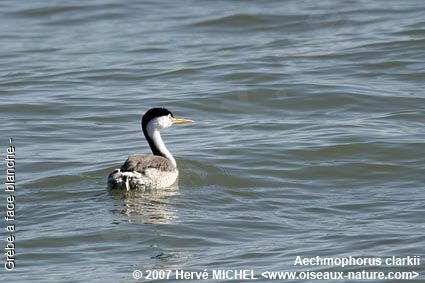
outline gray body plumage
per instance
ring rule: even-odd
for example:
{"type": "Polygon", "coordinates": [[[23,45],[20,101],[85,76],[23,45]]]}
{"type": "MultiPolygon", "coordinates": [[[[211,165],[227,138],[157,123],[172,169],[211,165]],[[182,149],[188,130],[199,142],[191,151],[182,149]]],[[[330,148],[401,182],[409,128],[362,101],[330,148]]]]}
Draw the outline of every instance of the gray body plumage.
{"type": "Polygon", "coordinates": [[[176,182],[178,175],[178,169],[167,159],[161,156],[131,155],[119,169],[115,169],[108,177],[108,185],[110,188],[125,189],[137,189],[139,190],[148,188],[157,189],[165,188],[171,186],[176,182]]]}

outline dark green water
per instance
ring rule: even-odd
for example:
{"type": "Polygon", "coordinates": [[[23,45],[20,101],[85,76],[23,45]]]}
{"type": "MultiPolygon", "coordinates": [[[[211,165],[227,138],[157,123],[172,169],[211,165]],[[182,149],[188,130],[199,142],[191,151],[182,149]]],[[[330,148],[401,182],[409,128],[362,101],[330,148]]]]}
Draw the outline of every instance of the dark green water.
{"type": "MultiPolygon", "coordinates": [[[[16,269],[10,272],[4,271],[2,259],[1,278],[8,282],[138,282],[131,277],[133,270],[181,268],[190,271],[221,269],[253,269],[257,275],[265,271],[413,271],[421,273],[412,282],[425,281],[425,28],[425,1],[410,1],[86,1],[1,1],[0,6],[0,74],[1,151],[3,160],[11,136],[16,147],[16,269]],[[177,160],[180,171],[179,185],[160,192],[138,193],[126,198],[106,190],[106,176],[132,153],[150,153],[139,127],[140,116],[152,106],[166,106],[177,116],[196,120],[195,124],[172,128],[163,135],[166,144],[177,160]],[[292,266],[296,257],[355,257],[422,256],[421,266],[346,266],[292,266]]],[[[4,218],[7,194],[2,190],[0,204],[4,218]]],[[[2,251],[6,244],[5,221],[1,222],[2,251]]],[[[332,282],[379,282],[341,280],[332,282]]],[[[319,282],[299,279],[289,282],[319,282]]]]}

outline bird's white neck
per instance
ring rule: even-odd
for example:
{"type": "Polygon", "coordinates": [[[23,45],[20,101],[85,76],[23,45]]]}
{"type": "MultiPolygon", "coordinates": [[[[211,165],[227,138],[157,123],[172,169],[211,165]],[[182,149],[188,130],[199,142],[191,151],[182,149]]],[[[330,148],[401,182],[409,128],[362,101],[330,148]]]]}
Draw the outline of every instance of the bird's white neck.
{"type": "MultiPolygon", "coordinates": [[[[152,141],[154,146],[155,146],[157,151],[159,151],[161,155],[169,160],[173,165],[173,166],[177,168],[177,165],[175,160],[171,153],[169,152],[164,143],[161,136],[160,132],[157,128],[157,125],[154,123],[149,123],[147,126],[147,132],[152,141]]],[[[151,148],[154,153],[155,155],[155,150],[151,148]]]]}

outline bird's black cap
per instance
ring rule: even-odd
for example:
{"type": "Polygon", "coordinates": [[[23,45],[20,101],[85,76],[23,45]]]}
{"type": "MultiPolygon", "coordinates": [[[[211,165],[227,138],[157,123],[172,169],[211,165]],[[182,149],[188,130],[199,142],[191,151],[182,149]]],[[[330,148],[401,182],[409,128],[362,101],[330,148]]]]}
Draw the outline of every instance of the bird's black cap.
{"type": "Polygon", "coordinates": [[[174,119],[172,112],[165,108],[161,107],[155,107],[157,108],[152,108],[150,109],[143,115],[142,120],[142,128],[143,126],[146,127],[148,123],[148,122],[155,118],[163,116],[167,116],[170,114],[174,119]]]}

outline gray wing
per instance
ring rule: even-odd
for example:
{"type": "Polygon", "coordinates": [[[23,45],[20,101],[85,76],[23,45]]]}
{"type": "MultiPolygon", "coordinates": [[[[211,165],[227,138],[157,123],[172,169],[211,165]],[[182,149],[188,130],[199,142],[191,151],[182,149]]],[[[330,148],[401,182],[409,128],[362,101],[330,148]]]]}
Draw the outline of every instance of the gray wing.
{"type": "Polygon", "coordinates": [[[142,155],[130,155],[125,162],[121,167],[121,172],[131,172],[135,171],[140,173],[144,173],[146,169],[152,168],[157,169],[163,171],[175,171],[176,169],[169,160],[161,156],[149,155],[150,156],[142,155]]]}

